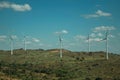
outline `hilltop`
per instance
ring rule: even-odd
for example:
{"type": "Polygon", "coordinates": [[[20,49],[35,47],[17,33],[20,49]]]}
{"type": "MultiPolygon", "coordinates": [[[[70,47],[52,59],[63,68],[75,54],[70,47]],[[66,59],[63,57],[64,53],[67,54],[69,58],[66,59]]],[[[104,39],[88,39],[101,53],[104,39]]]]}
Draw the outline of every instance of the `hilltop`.
{"type": "Polygon", "coordinates": [[[14,55],[10,55],[10,51],[5,51],[1,50],[0,53],[0,79],[3,80],[43,80],[120,80],[120,69],[119,71],[120,63],[120,55],[116,54],[109,53],[109,60],[106,60],[105,57],[105,52],[99,51],[101,52],[89,52],[91,53],[83,52],[73,52],[69,50],[63,49],[63,56],[62,60],[59,56],[59,49],[53,49],[45,50],[41,49],[31,50],[24,51],[23,49],[16,49],[18,50],[14,50],[14,55]]]}

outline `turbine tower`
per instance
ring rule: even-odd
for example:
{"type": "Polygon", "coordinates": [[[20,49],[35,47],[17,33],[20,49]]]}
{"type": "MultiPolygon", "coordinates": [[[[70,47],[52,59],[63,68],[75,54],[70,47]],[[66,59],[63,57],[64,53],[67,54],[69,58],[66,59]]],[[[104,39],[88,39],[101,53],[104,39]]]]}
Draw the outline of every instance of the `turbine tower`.
{"type": "Polygon", "coordinates": [[[88,39],[87,37],[88,43],[88,54],[90,51],[90,35],[88,33],[88,39]]]}
{"type": "Polygon", "coordinates": [[[26,36],[24,36],[24,49],[26,52],[26,36]]]}
{"type": "Polygon", "coordinates": [[[108,31],[107,29],[105,36],[105,38],[101,41],[104,41],[105,39],[106,43],[106,60],[110,59],[109,58],[108,51],[108,31]]]}
{"type": "Polygon", "coordinates": [[[13,55],[13,38],[14,37],[10,36],[10,40],[11,48],[10,46],[11,50],[11,55],[13,55]]]}
{"type": "Polygon", "coordinates": [[[61,34],[59,34],[59,38],[60,46],[60,58],[62,58],[62,41],[61,34]]]}
{"type": "Polygon", "coordinates": [[[108,29],[106,32],[106,59],[108,60],[109,59],[108,52],[108,29]]]}
{"type": "Polygon", "coordinates": [[[63,56],[61,55],[63,54],[62,47],[62,36],[63,34],[67,34],[69,32],[65,30],[61,30],[63,31],[57,32],[55,33],[59,36],[58,37],[60,44],[60,51],[59,53],[60,55],[61,60],[63,56]]]}

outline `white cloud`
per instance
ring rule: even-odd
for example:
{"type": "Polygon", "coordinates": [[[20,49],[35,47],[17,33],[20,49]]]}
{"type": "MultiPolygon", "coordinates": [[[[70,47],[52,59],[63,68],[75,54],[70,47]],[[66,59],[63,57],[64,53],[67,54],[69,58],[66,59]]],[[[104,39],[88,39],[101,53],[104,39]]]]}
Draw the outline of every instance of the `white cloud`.
{"type": "Polygon", "coordinates": [[[96,14],[90,14],[88,15],[83,15],[83,17],[88,18],[96,18],[100,16],[96,14]]]}
{"type": "MultiPolygon", "coordinates": [[[[108,30],[110,31],[115,30],[115,27],[113,26],[98,26],[100,27],[95,27],[93,30],[94,33],[96,37],[94,37],[90,40],[93,41],[101,41],[105,38],[106,34],[105,32],[108,30]]],[[[108,34],[108,38],[114,38],[115,36],[109,33],[108,34]]]]}
{"type": "MultiPolygon", "coordinates": [[[[102,40],[102,38],[90,38],[89,41],[92,42],[98,42],[102,40]]],[[[88,42],[88,40],[85,40],[85,42],[88,42]]]]}
{"type": "Polygon", "coordinates": [[[16,11],[30,11],[31,10],[31,6],[30,8],[29,4],[20,5],[16,4],[12,4],[11,7],[12,8],[16,11]]]}
{"type": "Polygon", "coordinates": [[[91,32],[90,37],[94,38],[97,37],[102,37],[103,35],[103,34],[99,32],[100,33],[92,33],[91,32]]]}
{"type": "Polygon", "coordinates": [[[96,34],[95,33],[91,33],[90,36],[91,37],[96,37],[96,34]]]}
{"type": "Polygon", "coordinates": [[[30,5],[28,4],[26,4],[22,5],[8,2],[0,2],[0,8],[4,9],[3,8],[13,9],[15,11],[19,11],[23,12],[24,11],[30,11],[32,9],[30,5]]]}
{"type": "Polygon", "coordinates": [[[69,32],[66,30],[62,30],[61,33],[66,34],[69,32]]]}
{"type": "Polygon", "coordinates": [[[33,41],[36,42],[40,42],[40,40],[36,38],[32,38],[33,41]]]}
{"type": "Polygon", "coordinates": [[[98,33],[98,36],[101,37],[104,35],[102,33],[98,33]]]}
{"type": "Polygon", "coordinates": [[[44,44],[42,43],[40,43],[39,46],[44,46],[44,44]]]}
{"type": "Polygon", "coordinates": [[[75,46],[77,44],[73,43],[69,43],[70,46],[75,46]]]}
{"type": "Polygon", "coordinates": [[[103,39],[101,38],[94,38],[93,41],[101,41],[103,39]]]}
{"type": "Polygon", "coordinates": [[[103,12],[102,10],[98,10],[93,14],[82,15],[84,16],[82,17],[88,18],[92,18],[103,17],[107,17],[113,15],[111,13],[103,12]]]}
{"type": "Polygon", "coordinates": [[[4,40],[8,37],[4,35],[0,35],[0,41],[6,41],[4,40]]]}
{"type": "Polygon", "coordinates": [[[108,37],[112,38],[116,37],[114,35],[110,34],[109,33],[108,37]]]}
{"type": "Polygon", "coordinates": [[[115,27],[113,26],[98,26],[100,27],[96,27],[92,30],[95,32],[103,31],[110,30],[108,31],[115,30],[115,27]]]}
{"type": "Polygon", "coordinates": [[[63,31],[56,32],[54,33],[58,35],[61,34],[67,34],[69,32],[66,30],[61,30],[63,31]]]}
{"type": "Polygon", "coordinates": [[[15,35],[11,35],[10,38],[12,39],[16,39],[19,38],[15,35]]]}
{"type": "Polygon", "coordinates": [[[81,40],[86,39],[86,37],[82,35],[77,35],[74,37],[76,40],[80,40],[81,38],[81,40]]]}
{"type": "Polygon", "coordinates": [[[33,42],[29,41],[26,41],[26,44],[31,44],[33,42]]]}
{"type": "MultiPolygon", "coordinates": [[[[90,36],[89,41],[92,42],[101,41],[103,39],[101,37],[103,36],[102,33],[94,34],[96,33],[91,33],[90,36]]],[[[78,35],[77,34],[74,38],[77,40],[81,40],[80,39],[85,41],[83,42],[88,42],[88,40],[86,36],[78,35]]]]}
{"type": "Polygon", "coordinates": [[[8,37],[4,35],[2,35],[1,34],[0,39],[4,39],[8,37]]]}
{"type": "Polygon", "coordinates": [[[104,12],[100,10],[99,9],[96,13],[97,15],[102,16],[111,16],[111,13],[104,12]]]}

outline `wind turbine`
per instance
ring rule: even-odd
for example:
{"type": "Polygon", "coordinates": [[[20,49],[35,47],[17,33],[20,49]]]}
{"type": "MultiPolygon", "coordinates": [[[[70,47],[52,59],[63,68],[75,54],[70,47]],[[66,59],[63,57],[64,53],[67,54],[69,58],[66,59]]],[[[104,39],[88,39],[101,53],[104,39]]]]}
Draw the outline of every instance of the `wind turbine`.
{"type": "Polygon", "coordinates": [[[24,36],[24,49],[26,52],[26,36],[24,36]]]}
{"type": "Polygon", "coordinates": [[[60,58],[62,58],[62,52],[63,54],[62,49],[62,41],[61,34],[59,34],[59,38],[60,46],[60,58]]]}
{"type": "Polygon", "coordinates": [[[88,54],[90,51],[90,37],[89,33],[87,38],[88,42],[88,54]]]}
{"type": "Polygon", "coordinates": [[[10,40],[11,48],[10,46],[11,50],[11,55],[13,55],[13,38],[14,37],[10,36],[10,40]]]}
{"type": "Polygon", "coordinates": [[[110,59],[109,58],[108,51],[108,30],[106,30],[105,38],[102,40],[100,41],[106,41],[106,60],[110,59]]]}
{"type": "Polygon", "coordinates": [[[105,36],[106,44],[106,59],[108,60],[109,59],[108,52],[108,29],[106,32],[106,38],[105,36]]]}
{"type": "Polygon", "coordinates": [[[69,32],[65,30],[61,30],[63,31],[57,32],[56,33],[58,36],[60,44],[60,53],[59,51],[60,55],[60,59],[61,58],[63,57],[62,53],[63,55],[62,47],[63,49],[62,44],[62,36],[63,34],[67,34],[69,32]]]}

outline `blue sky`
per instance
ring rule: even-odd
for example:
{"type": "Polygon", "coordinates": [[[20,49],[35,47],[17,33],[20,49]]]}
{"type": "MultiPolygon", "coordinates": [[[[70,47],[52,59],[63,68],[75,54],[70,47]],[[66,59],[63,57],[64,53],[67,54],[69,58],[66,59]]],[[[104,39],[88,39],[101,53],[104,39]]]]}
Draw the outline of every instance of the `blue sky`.
{"type": "Polygon", "coordinates": [[[9,36],[13,36],[14,40],[14,47],[15,49],[24,47],[23,42],[24,44],[24,36],[26,36],[26,41],[28,50],[29,49],[37,49],[41,48],[46,49],[59,48],[59,44],[58,37],[55,32],[59,32],[62,33],[63,43],[63,47],[70,50],[75,51],[87,51],[88,47],[87,48],[88,43],[86,40],[89,33],[91,40],[90,42],[91,46],[91,51],[105,51],[105,41],[99,41],[105,37],[105,30],[108,29],[109,31],[109,51],[112,52],[116,53],[120,53],[120,44],[119,46],[120,38],[120,22],[119,24],[120,18],[120,4],[119,6],[120,0],[34,0],[4,0],[0,0],[0,49],[10,49],[10,41],[9,36]]]}

